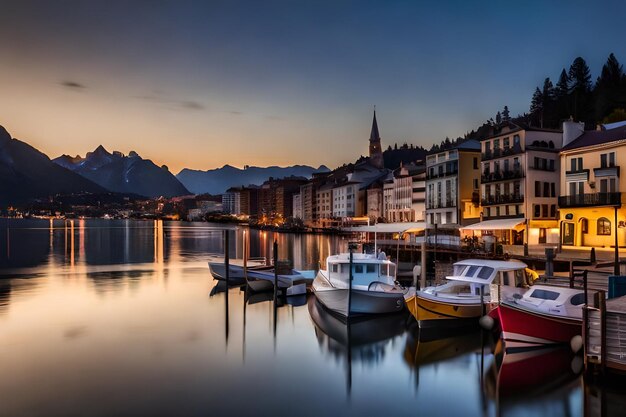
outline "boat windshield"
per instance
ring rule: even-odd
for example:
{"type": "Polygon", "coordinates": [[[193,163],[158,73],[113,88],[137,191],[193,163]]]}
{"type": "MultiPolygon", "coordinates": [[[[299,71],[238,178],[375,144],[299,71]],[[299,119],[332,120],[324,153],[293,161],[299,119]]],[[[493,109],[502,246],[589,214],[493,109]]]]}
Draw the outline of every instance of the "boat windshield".
{"type": "Polygon", "coordinates": [[[528,296],[531,298],[546,300],[556,300],[559,296],[561,294],[557,293],[559,292],[542,289],[536,289],[528,296]]]}
{"type": "Polygon", "coordinates": [[[494,271],[492,267],[487,266],[473,265],[469,265],[462,269],[458,275],[470,278],[477,278],[481,279],[486,280],[491,277],[494,271]]]}

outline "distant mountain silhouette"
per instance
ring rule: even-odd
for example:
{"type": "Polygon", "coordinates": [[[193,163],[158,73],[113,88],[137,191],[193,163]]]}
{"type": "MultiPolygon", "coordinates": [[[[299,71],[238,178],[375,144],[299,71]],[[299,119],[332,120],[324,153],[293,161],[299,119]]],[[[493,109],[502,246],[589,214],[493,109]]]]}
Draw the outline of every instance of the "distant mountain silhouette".
{"type": "Polygon", "coordinates": [[[71,170],[113,192],[135,194],[148,197],[157,197],[161,196],[170,197],[191,194],[165,166],[159,167],[150,160],[141,158],[137,153],[133,152],[126,156],[119,152],[110,153],[101,145],[92,152],[87,153],[85,158],[63,155],[53,160],[57,164],[71,170]]]}
{"type": "Polygon", "coordinates": [[[219,194],[223,193],[230,187],[254,184],[259,185],[266,181],[269,177],[280,178],[292,176],[300,176],[310,178],[314,172],[326,172],[330,170],[323,165],[316,169],[310,166],[300,165],[285,167],[272,166],[268,167],[248,167],[244,169],[240,169],[229,165],[225,165],[221,168],[204,171],[198,170],[184,169],[175,176],[191,191],[196,194],[201,194],[205,193],[214,194],[219,194]]]}
{"type": "Polygon", "coordinates": [[[0,205],[24,203],[36,198],[44,198],[58,194],[67,194],[84,192],[99,193],[107,191],[100,186],[54,163],[44,154],[26,143],[11,137],[4,127],[0,126],[0,205]]]}

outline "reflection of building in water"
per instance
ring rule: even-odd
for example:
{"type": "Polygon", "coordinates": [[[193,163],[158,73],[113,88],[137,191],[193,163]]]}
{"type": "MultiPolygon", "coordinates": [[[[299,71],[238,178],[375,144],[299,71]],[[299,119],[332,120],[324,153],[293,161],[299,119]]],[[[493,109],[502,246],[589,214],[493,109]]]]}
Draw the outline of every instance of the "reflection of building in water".
{"type": "Polygon", "coordinates": [[[163,220],[154,220],[154,262],[158,264],[164,264],[164,241],[163,220]]]}

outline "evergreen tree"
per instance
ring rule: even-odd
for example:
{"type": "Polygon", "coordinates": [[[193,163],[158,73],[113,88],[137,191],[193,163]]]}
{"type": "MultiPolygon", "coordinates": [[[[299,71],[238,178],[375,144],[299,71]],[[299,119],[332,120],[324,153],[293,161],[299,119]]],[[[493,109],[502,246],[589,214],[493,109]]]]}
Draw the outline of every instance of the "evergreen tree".
{"type": "Polygon", "coordinates": [[[573,62],[569,70],[569,79],[571,80],[570,93],[574,118],[589,123],[593,118],[591,111],[591,78],[590,71],[585,61],[582,57],[577,57],[573,62]]]}
{"type": "Polygon", "coordinates": [[[598,77],[594,91],[595,117],[596,120],[601,120],[613,110],[617,108],[626,106],[626,85],[623,67],[616,58],[612,52],[608,58],[602,69],[600,77],[598,77]]]}
{"type": "Polygon", "coordinates": [[[555,91],[554,87],[549,77],[544,80],[544,84],[542,90],[542,122],[541,127],[547,127],[554,128],[558,127],[558,118],[555,114],[556,108],[555,103],[556,105],[555,91]]]}
{"type": "Polygon", "coordinates": [[[496,125],[500,125],[502,122],[502,117],[500,112],[498,111],[496,115],[495,120],[496,125]]]}
{"type": "Polygon", "coordinates": [[[557,123],[570,117],[569,89],[569,85],[570,81],[569,77],[565,69],[562,69],[559,79],[554,90],[556,103],[556,110],[555,114],[557,121],[557,123]]]}
{"type": "Polygon", "coordinates": [[[541,127],[543,127],[544,109],[543,104],[544,100],[542,91],[537,87],[532,97],[531,102],[530,108],[531,118],[533,124],[537,124],[541,127]]]}
{"type": "Polygon", "coordinates": [[[505,105],[502,114],[502,120],[505,122],[509,122],[510,120],[510,113],[508,108],[509,107],[505,105]]]}

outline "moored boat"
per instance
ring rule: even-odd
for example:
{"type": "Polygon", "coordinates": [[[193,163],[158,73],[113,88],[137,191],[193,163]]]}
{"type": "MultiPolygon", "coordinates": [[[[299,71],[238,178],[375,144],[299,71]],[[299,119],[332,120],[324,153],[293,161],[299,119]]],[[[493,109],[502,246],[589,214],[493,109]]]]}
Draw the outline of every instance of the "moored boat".
{"type": "Polygon", "coordinates": [[[401,311],[404,307],[404,289],[395,282],[396,265],[385,258],[381,259],[372,254],[356,253],[352,254],[352,275],[350,272],[350,253],[343,253],[329,256],[326,261],[326,269],[321,269],[313,281],[312,288],[317,298],[324,307],[343,317],[348,317],[359,315],[392,313],[401,311]],[[350,283],[350,274],[353,278],[350,283]]]}
{"type": "Polygon", "coordinates": [[[454,264],[453,276],[446,276],[447,282],[441,285],[426,288],[422,290],[411,289],[405,296],[405,301],[410,312],[418,321],[420,328],[454,326],[475,325],[480,317],[495,307],[500,290],[507,293],[522,292],[532,279],[527,273],[527,265],[518,261],[498,261],[479,259],[462,260],[454,264]]]}
{"type": "Polygon", "coordinates": [[[503,298],[498,306],[491,314],[498,319],[507,351],[520,350],[548,345],[567,344],[571,343],[574,338],[582,334],[582,310],[585,300],[585,293],[581,290],[543,285],[535,285],[523,294],[515,294],[511,297],[503,298]]]}

